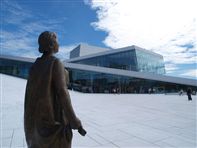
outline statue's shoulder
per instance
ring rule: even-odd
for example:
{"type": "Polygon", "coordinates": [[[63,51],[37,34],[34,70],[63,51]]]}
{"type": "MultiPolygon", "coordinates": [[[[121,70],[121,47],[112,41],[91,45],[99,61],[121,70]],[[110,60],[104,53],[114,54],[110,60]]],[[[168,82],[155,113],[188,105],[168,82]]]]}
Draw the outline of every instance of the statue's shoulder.
{"type": "Polygon", "coordinates": [[[58,58],[54,56],[51,57],[52,60],[57,62],[60,63],[61,63],[61,60],[58,58]]]}
{"type": "Polygon", "coordinates": [[[57,65],[62,65],[63,64],[60,59],[56,57],[52,57],[52,59],[56,66],[57,65]]]}

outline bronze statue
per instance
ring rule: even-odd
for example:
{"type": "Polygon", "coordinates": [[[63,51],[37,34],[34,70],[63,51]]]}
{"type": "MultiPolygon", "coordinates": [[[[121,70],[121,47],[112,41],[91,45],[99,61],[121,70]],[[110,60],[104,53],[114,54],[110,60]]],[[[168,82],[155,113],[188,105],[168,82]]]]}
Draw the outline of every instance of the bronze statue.
{"type": "Polygon", "coordinates": [[[84,136],[86,132],[83,128],[80,120],[76,116],[72,106],[70,97],[66,86],[68,79],[68,75],[65,74],[65,70],[63,65],[59,59],[53,55],[58,52],[59,48],[57,38],[55,33],[46,31],[41,33],[38,39],[39,47],[39,52],[43,53],[42,57],[37,58],[30,70],[28,79],[26,87],[25,99],[24,110],[24,125],[26,140],[28,148],[70,148],[72,139],[72,129],[77,129],[80,134],[84,136]]]}

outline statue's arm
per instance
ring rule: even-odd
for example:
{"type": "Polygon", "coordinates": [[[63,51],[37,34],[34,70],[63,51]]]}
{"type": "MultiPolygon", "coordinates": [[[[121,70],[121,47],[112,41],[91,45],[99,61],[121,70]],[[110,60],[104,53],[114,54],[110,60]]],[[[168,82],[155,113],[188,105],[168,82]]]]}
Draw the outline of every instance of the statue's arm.
{"type": "Polygon", "coordinates": [[[54,64],[53,71],[53,80],[54,88],[56,89],[55,91],[57,94],[58,99],[60,102],[64,111],[66,118],[68,119],[72,129],[78,129],[81,125],[81,121],[77,118],[71,103],[71,101],[69,93],[67,89],[66,82],[65,74],[65,70],[63,64],[58,60],[56,60],[54,64]]]}

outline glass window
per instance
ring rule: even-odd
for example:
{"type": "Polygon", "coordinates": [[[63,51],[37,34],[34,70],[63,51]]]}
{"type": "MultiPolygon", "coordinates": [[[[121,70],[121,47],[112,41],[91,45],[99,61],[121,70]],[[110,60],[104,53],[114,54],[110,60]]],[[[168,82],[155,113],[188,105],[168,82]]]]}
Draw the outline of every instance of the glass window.
{"type": "Polygon", "coordinates": [[[116,54],[112,54],[100,56],[87,59],[76,61],[73,63],[77,63],[91,65],[105,67],[120,69],[131,70],[135,71],[137,70],[136,57],[134,50],[131,50],[131,51],[115,53],[116,54]]]}
{"type": "Polygon", "coordinates": [[[160,74],[165,74],[165,68],[163,58],[159,56],[139,50],[129,50],[131,51],[121,52],[100,56],[95,57],[81,60],[73,62],[76,63],[85,64],[89,65],[105,67],[120,69],[135,71],[144,72],[150,72],[160,74]]]}
{"type": "Polygon", "coordinates": [[[165,68],[164,64],[163,59],[162,57],[151,54],[144,51],[136,50],[137,62],[138,65],[137,66],[138,71],[143,72],[150,72],[160,74],[165,74],[165,68]]]}
{"type": "Polygon", "coordinates": [[[145,79],[136,78],[132,77],[122,76],[110,74],[102,73],[73,69],[69,68],[69,73],[73,75],[70,75],[70,83],[73,89],[78,91],[96,93],[147,93],[150,88],[155,91],[153,92],[156,93],[162,93],[177,92],[181,90],[182,89],[186,91],[188,87],[190,87],[197,92],[197,88],[195,87],[185,85],[170,83],[164,82],[145,79]]]}

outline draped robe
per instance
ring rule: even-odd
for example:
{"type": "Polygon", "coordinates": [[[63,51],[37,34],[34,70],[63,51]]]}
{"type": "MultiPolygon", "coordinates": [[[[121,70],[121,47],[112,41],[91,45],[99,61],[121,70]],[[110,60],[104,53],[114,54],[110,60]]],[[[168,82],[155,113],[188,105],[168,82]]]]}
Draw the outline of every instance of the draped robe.
{"type": "Polygon", "coordinates": [[[63,65],[60,60],[52,56],[48,57],[42,57],[37,59],[33,65],[30,70],[28,79],[26,87],[25,99],[24,110],[24,125],[26,141],[29,148],[67,148],[71,147],[72,135],[72,129],[76,129],[81,126],[81,122],[76,116],[72,106],[71,101],[66,85],[66,80],[68,80],[68,75],[65,75],[65,70],[63,65]]]}

